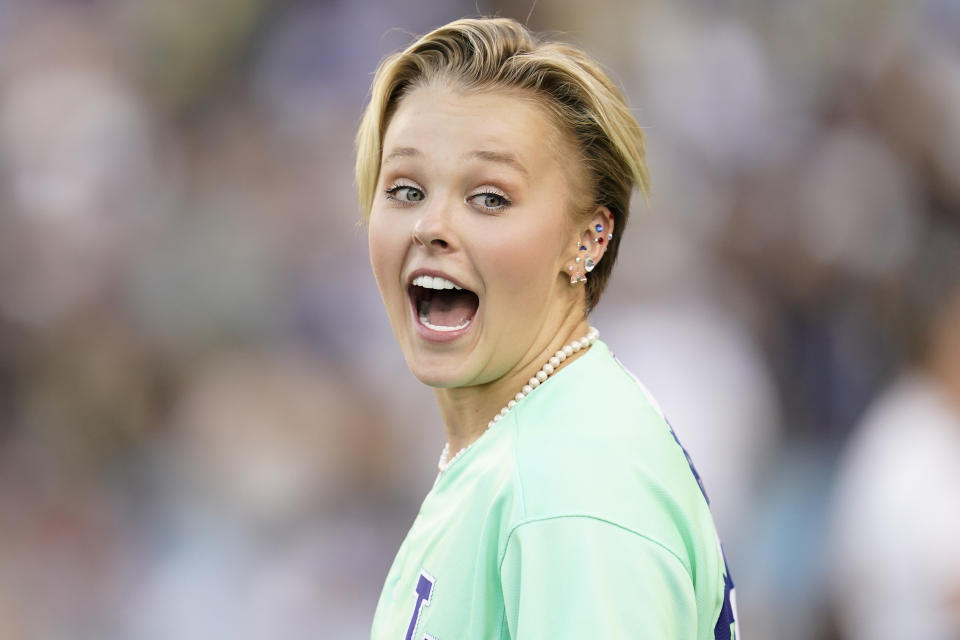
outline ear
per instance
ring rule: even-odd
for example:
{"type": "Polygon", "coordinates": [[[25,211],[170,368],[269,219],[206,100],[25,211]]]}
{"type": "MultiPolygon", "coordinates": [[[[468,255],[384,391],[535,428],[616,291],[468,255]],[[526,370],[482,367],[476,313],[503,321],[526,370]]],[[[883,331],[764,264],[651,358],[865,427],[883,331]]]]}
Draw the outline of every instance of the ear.
{"type": "Polygon", "coordinates": [[[608,244],[612,238],[614,221],[613,216],[606,206],[598,206],[586,222],[587,224],[579,229],[579,237],[581,246],[585,247],[585,251],[579,251],[579,255],[591,258],[594,263],[599,263],[606,251],[608,244]]]}
{"type": "Polygon", "coordinates": [[[567,264],[565,274],[571,278],[571,284],[585,282],[588,274],[602,258],[610,241],[614,222],[612,213],[605,207],[601,206],[596,208],[590,216],[575,229],[576,233],[567,264]]]}

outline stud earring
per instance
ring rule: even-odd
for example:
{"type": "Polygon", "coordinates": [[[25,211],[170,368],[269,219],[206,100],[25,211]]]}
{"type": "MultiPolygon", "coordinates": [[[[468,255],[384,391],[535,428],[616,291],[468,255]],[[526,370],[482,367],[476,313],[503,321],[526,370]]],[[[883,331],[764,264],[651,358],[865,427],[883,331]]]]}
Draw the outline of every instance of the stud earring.
{"type": "Polygon", "coordinates": [[[585,273],[592,270],[592,261],[589,256],[585,254],[587,247],[577,239],[575,245],[582,254],[575,257],[575,265],[568,266],[568,269],[571,273],[570,280],[570,284],[573,285],[586,282],[587,278],[585,273]]]}

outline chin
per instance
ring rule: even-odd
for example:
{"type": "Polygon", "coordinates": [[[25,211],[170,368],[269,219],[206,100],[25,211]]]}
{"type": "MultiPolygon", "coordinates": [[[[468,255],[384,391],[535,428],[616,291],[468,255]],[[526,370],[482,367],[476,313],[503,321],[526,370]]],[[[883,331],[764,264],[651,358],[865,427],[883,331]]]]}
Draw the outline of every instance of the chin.
{"type": "Polygon", "coordinates": [[[469,378],[463,370],[463,356],[456,356],[450,353],[447,357],[419,353],[415,354],[406,353],[405,357],[407,365],[411,372],[421,383],[434,388],[452,388],[470,385],[469,378]]]}

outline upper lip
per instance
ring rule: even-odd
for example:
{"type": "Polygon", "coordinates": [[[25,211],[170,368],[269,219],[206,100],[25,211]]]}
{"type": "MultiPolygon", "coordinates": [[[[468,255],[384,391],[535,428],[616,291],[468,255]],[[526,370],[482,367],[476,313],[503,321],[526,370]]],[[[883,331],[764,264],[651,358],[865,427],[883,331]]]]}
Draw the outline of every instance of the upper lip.
{"type": "Polygon", "coordinates": [[[408,274],[406,281],[407,286],[410,286],[415,278],[422,276],[440,277],[452,282],[456,285],[464,289],[472,292],[472,288],[468,287],[460,280],[442,271],[433,269],[422,269],[417,269],[408,274]]]}

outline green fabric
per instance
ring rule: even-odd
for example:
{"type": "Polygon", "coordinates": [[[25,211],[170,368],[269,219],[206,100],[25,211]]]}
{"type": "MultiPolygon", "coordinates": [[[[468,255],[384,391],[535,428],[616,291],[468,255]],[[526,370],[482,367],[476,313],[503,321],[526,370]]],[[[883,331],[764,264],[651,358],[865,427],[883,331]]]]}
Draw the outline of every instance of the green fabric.
{"type": "Polygon", "coordinates": [[[439,477],[426,498],[388,574],[373,622],[372,640],[454,640],[600,638],[711,639],[724,597],[724,562],[707,504],[682,450],[659,411],[640,384],[614,359],[606,345],[598,340],[582,357],[562,368],[514,408],[439,477]],[[433,582],[428,603],[416,593],[422,571],[433,582]],[[414,633],[407,635],[411,619],[417,619],[414,633]]]}

